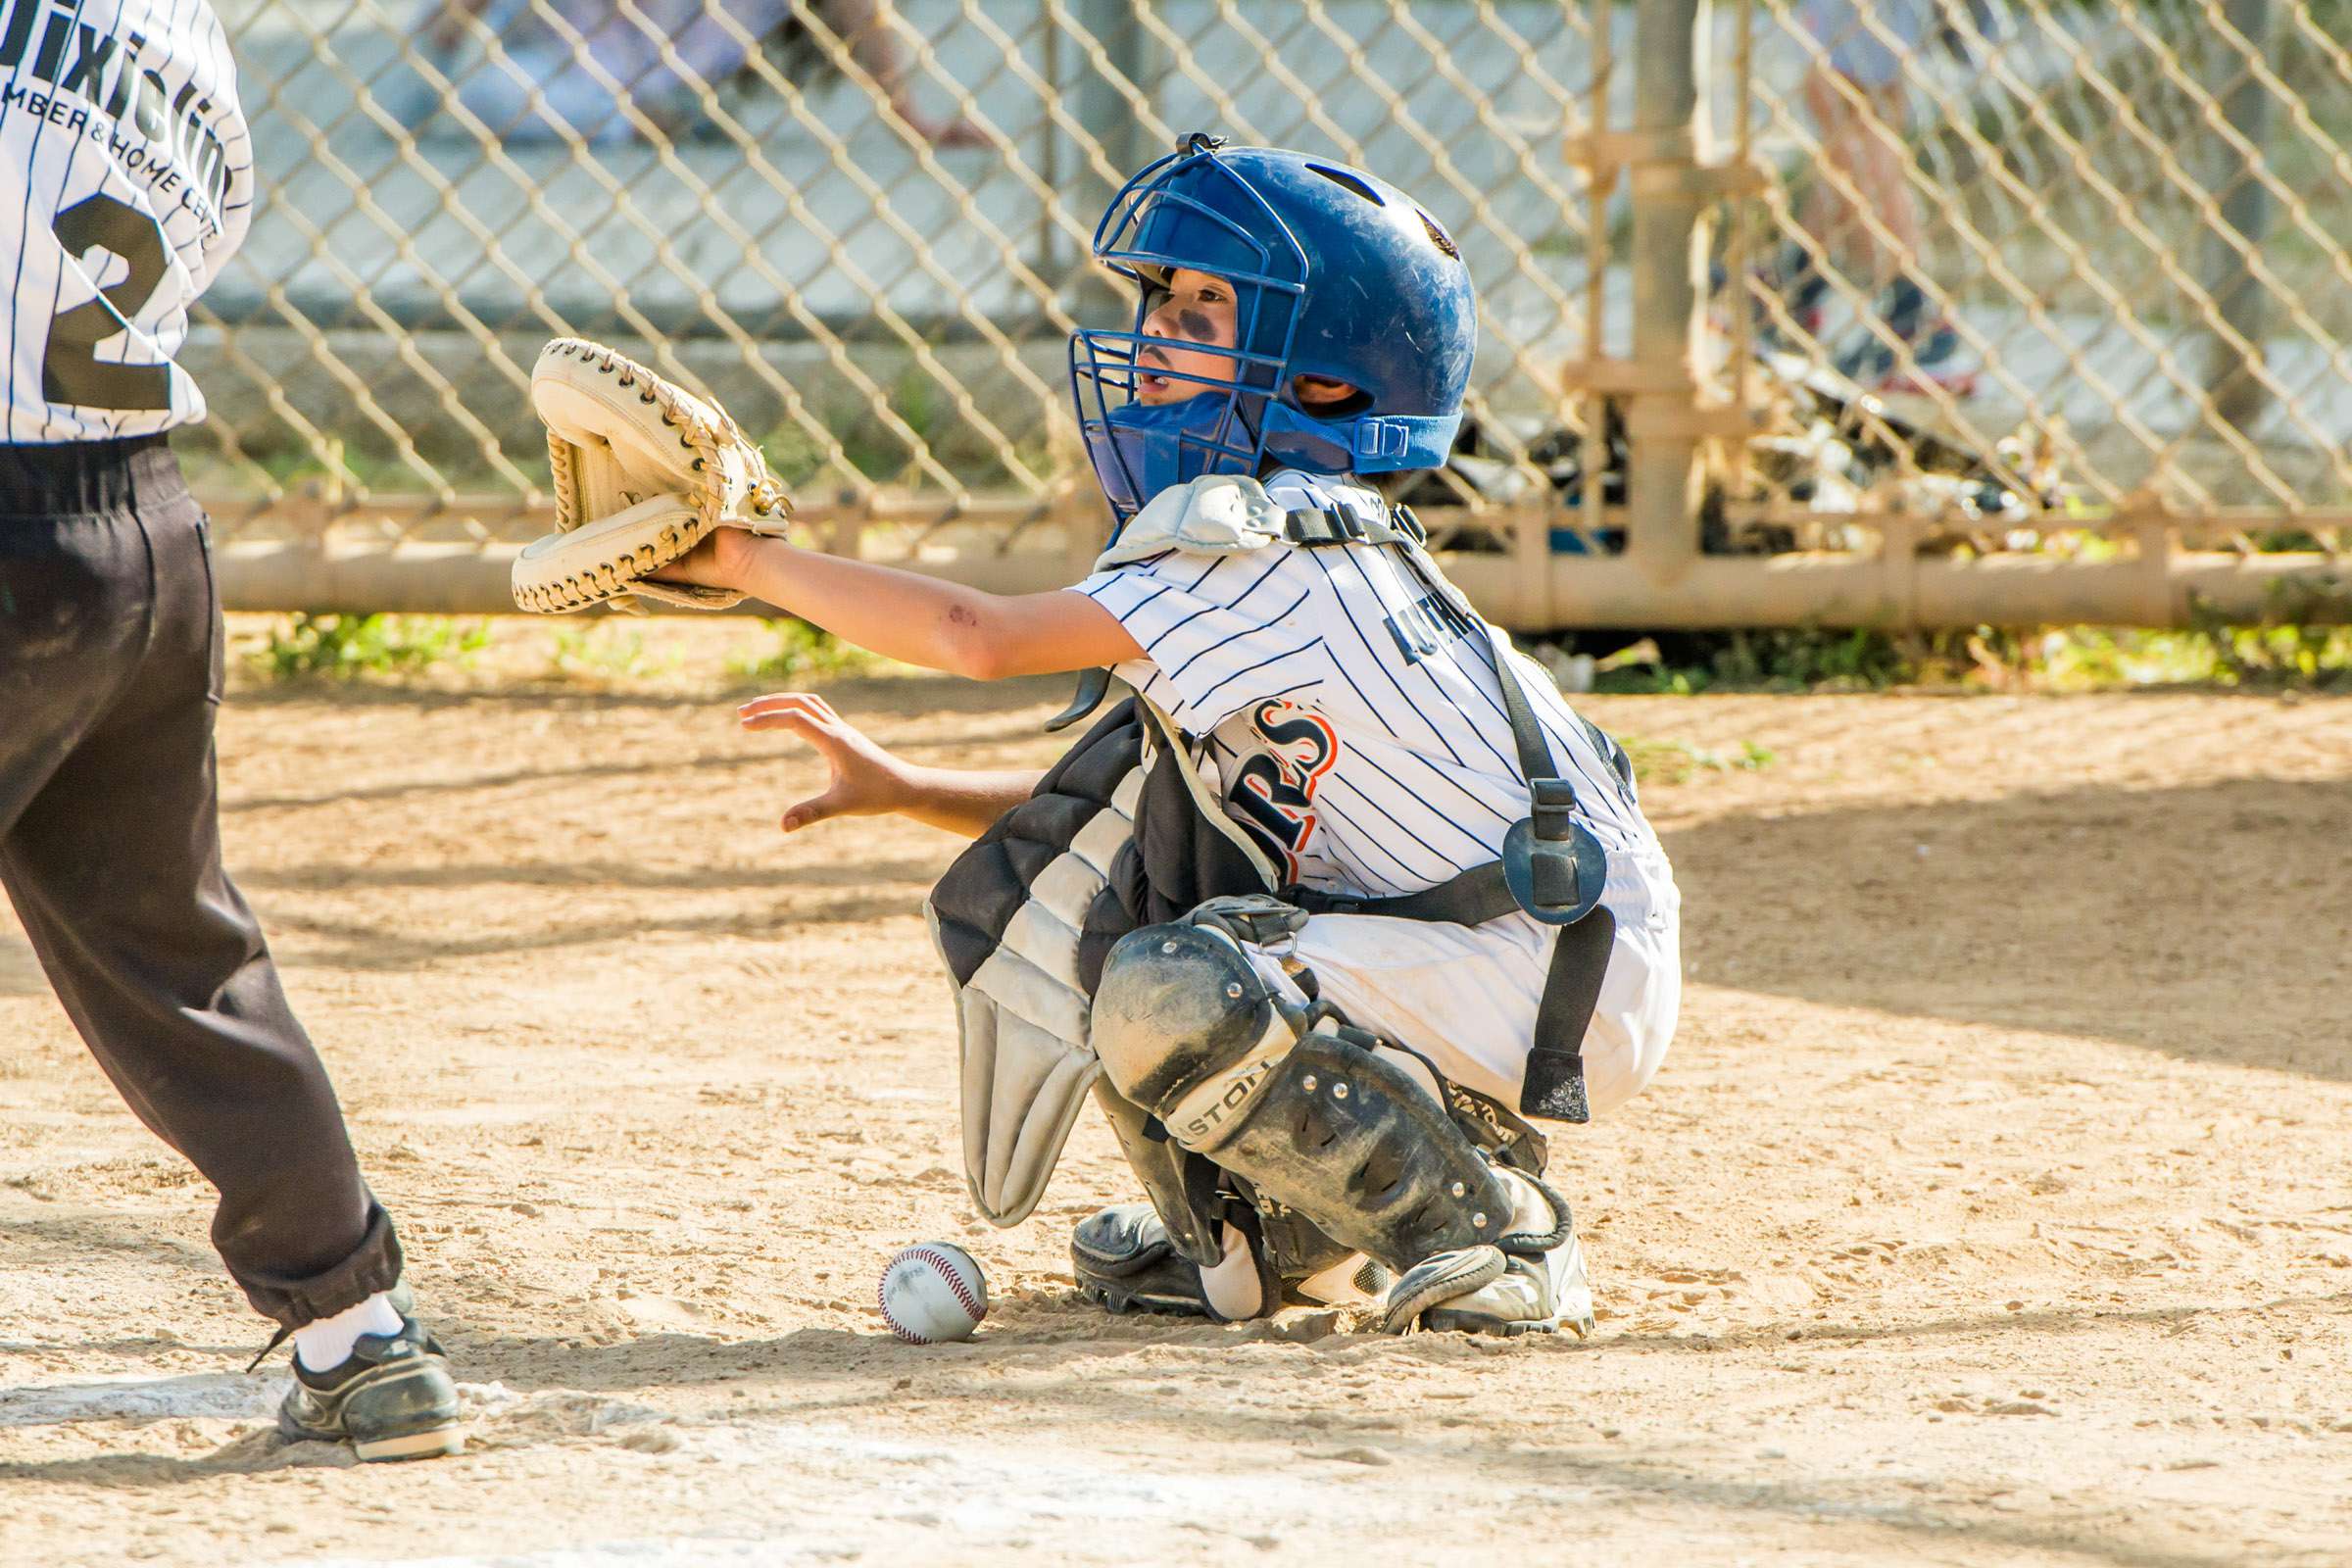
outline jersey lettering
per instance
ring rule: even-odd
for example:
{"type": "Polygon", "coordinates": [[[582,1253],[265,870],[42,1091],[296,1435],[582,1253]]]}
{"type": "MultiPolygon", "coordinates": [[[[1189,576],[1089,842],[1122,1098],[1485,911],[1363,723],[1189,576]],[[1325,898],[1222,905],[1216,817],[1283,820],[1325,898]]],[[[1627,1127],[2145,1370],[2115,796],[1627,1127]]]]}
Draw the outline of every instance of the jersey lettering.
{"type": "Polygon", "coordinates": [[[1469,616],[1452,601],[1433,591],[1390,613],[1384,622],[1407,663],[1416,663],[1441,652],[1446,646],[1470,634],[1474,626],[1469,616]]]}
{"type": "Polygon", "coordinates": [[[0,0],[0,162],[21,200],[0,213],[0,263],[13,286],[0,308],[0,335],[10,346],[0,387],[7,442],[87,441],[147,435],[205,417],[203,393],[179,366],[195,302],[243,240],[252,215],[251,136],[237,94],[233,57],[210,0],[0,0]]]}
{"type": "Polygon", "coordinates": [[[1282,861],[1287,882],[1298,881],[1301,857],[1317,825],[1314,799],[1317,786],[1338,760],[1341,746],[1328,720],[1285,701],[1267,699],[1252,706],[1248,714],[1250,729],[1267,748],[1247,757],[1235,767],[1225,802],[1228,812],[1272,857],[1282,861]]]}

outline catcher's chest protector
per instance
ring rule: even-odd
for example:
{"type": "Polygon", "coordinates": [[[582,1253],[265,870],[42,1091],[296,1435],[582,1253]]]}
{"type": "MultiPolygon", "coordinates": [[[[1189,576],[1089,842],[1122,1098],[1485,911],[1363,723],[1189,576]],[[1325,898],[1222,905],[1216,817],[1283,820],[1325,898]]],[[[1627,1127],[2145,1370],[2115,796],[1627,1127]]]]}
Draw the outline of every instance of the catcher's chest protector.
{"type": "Polygon", "coordinates": [[[1211,897],[1272,890],[1274,874],[1219,810],[1202,811],[1199,781],[1181,748],[1167,739],[1139,702],[1130,698],[1104,716],[1048,772],[1030,799],[1009,811],[956,860],[931,893],[925,914],[955,989],[961,1041],[961,1097],[967,1180],[979,1210],[998,1226],[1016,1225],[1034,1209],[1100,1069],[1088,1038],[1091,1004],[1108,949],[1138,926],[1174,920],[1211,897]]]}

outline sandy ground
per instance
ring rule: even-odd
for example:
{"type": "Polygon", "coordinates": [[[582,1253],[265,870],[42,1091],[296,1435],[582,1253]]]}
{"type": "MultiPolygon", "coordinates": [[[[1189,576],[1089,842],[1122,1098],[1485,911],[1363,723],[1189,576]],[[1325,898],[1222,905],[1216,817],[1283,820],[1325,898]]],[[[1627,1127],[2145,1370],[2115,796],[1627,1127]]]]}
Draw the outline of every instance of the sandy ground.
{"type": "MultiPolygon", "coordinates": [[[[1768,748],[1765,767],[1662,766],[1646,791],[1688,893],[1686,1023],[1661,1080],[1613,1121],[1558,1138],[1554,1176],[1580,1207],[1602,1308],[1595,1344],[1363,1337],[1311,1313],[1234,1329],[1102,1317],[1073,1299],[1063,1265],[1068,1223],[1131,1187],[1106,1133],[1084,1125],[1035,1219],[997,1233],[971,1213],[956,1152],[953,1026],[916,906],[956,844],[900,821],[837,824],[783,841],[770,823],[816,768],[772,740],[741,737],[691,662],[658,690],[242,691],[222,718],[227,846],[344,1092],[363,1157],[412,1249],[412,1276],[468,1386],[474,1448],[459,1460],[368,1468],[268,1430],[284,1369],[238,1370],[264,1338],[206,1248],[207,1191],[124,1111],[70,1031],[13,925],[0,939],[0,1559],[13,1564],[520,1563],[1518,1561],[2284,1564],[2352,1561],[2352,1034],[2343,967],[2352,915],[2352,703],[2219,696],[1591,699],[1600,723],[1708,760],[1768,748]],[[915,1238],[958,1240],[986,1264],[997,1306],[976,1343],[929,1349],[895,1344],[871,1304],[880,1262],[915,1238]]],[[[1041,762],[1057,683],[980,692],[923,678],[840,682],[835,704],[927,761],[1041,762]]]]}

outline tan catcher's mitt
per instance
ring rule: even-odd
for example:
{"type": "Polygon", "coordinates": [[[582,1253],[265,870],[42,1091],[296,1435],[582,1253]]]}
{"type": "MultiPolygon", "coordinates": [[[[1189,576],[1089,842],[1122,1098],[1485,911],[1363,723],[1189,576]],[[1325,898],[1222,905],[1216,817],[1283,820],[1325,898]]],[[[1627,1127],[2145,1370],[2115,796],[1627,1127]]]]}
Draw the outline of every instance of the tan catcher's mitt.
{"type": "Polygon", "coordinates": [[[743,595],[727,590],[644,580],[646,575],[679,559],[719,526],[780,536],[790,515],[790,504],[768,474],[763,456],[724,412],[613,350],[581,339],[562,338],[547,343],[534,367],[530,387],[533,409],[548,428],[560,531],[531,542],[513,563],[512,591],[518,608],[537,612],[567,612],[626,594],[691,608],[721,610],[739,603],[743,595]]]}

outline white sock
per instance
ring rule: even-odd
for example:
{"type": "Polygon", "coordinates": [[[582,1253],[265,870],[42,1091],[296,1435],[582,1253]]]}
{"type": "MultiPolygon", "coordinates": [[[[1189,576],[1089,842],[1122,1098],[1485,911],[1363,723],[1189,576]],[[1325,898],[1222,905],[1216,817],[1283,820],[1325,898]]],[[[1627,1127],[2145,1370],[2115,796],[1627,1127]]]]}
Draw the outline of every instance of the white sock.
{"type": "Polygon", "coordinates": [[[327,1371],[349,1358],[361,1335],[394,1336],[400,1332],[403,1320],[382,1292],[335,1315],[312,1322],[294,1332],[295,1357],[302,1367],[314,1372],[327,1371]]]}
{"type": "Polygon", "coordinates": [[[1200,1269],[1204,1295],[1213,1308],[1228,1320],[1241,1321],[1255,1317],[1264,1308],[1263,1293],[1250,1240],[1229,1221],[1223,1225],[1222,1240],[1226,1254],[1216,1266],[1200,1269]]]}

